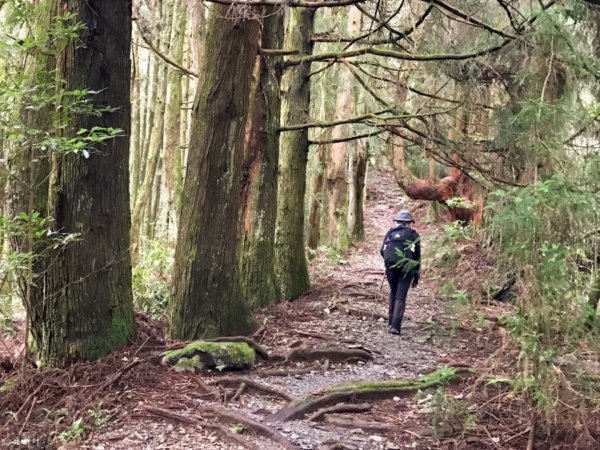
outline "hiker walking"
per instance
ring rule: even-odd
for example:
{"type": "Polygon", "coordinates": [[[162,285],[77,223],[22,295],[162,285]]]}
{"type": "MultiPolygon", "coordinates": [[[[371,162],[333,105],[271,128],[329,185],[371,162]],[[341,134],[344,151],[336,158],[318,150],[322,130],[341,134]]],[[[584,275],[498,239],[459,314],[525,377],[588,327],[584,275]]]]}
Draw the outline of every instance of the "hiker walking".
{"type": "Polygon", "coordinates": [[[410,226],[414,221],[411,214],[406,210],[401,210],[394,218],[397,225],[386,233],[380,252],[386,266],[386,275],[390,288],[388,323],[388,331],[392,334],[399,335],[404,314],[408,289],[417,286],[419,281],[421,252],[420,247],[420,235],[410,226]]]}

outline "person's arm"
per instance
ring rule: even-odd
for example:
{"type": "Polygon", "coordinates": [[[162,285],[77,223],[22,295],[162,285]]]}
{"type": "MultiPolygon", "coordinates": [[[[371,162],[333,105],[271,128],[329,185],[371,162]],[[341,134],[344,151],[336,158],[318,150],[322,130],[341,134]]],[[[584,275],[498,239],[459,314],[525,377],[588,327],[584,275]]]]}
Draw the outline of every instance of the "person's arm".
{"type": "Polygon", "coordinates": [[[415,274],[413,278],[412,286],[415,287],[418,285],[420,279],[421,259],[421,249],[420,238],[419,233],[415,232],[416,237],[415,242],[415,248],[414,257],[417,264],[415,270],[415,274]]]}
{"type": "Polygon", "coordinates": [[[382,243],[380,250],[380,254],[383,258],[383,255],[384,247],[387,241],[391,230],[389,230],[386,234],[382,243]]]}

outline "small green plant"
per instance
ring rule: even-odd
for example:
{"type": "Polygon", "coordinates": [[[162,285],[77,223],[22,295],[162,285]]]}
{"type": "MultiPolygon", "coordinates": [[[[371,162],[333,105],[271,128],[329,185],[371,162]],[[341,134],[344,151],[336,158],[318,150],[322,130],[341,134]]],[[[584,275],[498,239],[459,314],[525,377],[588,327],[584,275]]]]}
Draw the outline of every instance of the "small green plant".
{"type": "Polygon", "coordinates": [[[242,424],[238,423],[234,423],[229,426],[229,430],[234,433],[237,434],[241,434],[247,428],[242,424]]]}
{"type": "Polygon", "coordinates": [[[60,441],[65,443],[74,441],[79,439],[83,437],[86,431],[86,427],[84,422],[82,418],[79,418],[72,423],[69,427],[58,435],[58,438],[60,441]]]}
{"type": "Polygon", "coordinates": [[[475,206],[475,204],[467,199],[466,199],[462,197],[454,197],[446,201],[447,206],[452,208],[471,209],[475,206]]]}
{"type": "Polygon", "coordinates": [[[472,239],[474,232],[473,228],[470,224],[466,225],[460,221],[456,221],[452,223],[444,226],[444,234],[445,232],[444,241],[447,242],[468,241],[472,239]]]}
{"type": "Polygon", "coordinates": [[[97,428],[101,428],[107,425],[108,421],[110,417],[110,413],[108,410],[102,409],[99,405],[89,410],[88,409],[87,414],[91,419],[93,421],[93,425],[97,428]]]}
{"type": "Polygon", "coordinates": [[[173,262],[173,250],[165,246],[163,241],[159,239],[146,241],[139,263],[133,268],[132,277],[134,299],[134,303],[137,309],[147,314],[153,318],[160,318],[164,312],[168,302],[170,291],[170,275],[173,262]]]}

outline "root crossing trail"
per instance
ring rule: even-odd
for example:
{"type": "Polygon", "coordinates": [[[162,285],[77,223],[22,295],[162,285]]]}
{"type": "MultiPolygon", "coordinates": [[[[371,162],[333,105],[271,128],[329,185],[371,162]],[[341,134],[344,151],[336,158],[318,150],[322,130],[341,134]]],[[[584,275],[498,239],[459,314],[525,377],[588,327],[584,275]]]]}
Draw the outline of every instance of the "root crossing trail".
{"type": "Polygon", "coordinates": [[[288,448],[311,449],[365,449],[433,448],[437,442],[432,434],[430,400],[432,395],[415,391],[376,399],[359,399],[329,404],[300,419],[279,421],[276,414],[294,401],[341,383],[372,382],[399,379],[415,379],[446,365],[474,362],[473,337],[448,336],[453,324],[449,305],[436,299],[427,258],[430,240],[437,230],[421,222],[426,205],[409,205],[417,218],[416,227],[423,239],[424,266],[419,287],[410,291],[401,337],[388,334],[386,317],[388,292],[387,281],[378,297],[383,277],[383,267],[378,247],[396,211],[406,205],[391,176],[383,174],[369,185],[365,227],[365,240],[341,256],[319,254],[312,264],[313,289],[297,301],[273,305],[260,314],[259,319],[263,326],[254,337],[272,356],[250,371],[234,373],[189,374],[173,372],[157,364],[141,364],[128,386],[120,386],[128,390],[115,414],[85,440],[72,447],[66,444],[64,448],[121,449],[224,449],[259,448],[263,450],[288,448]]]}

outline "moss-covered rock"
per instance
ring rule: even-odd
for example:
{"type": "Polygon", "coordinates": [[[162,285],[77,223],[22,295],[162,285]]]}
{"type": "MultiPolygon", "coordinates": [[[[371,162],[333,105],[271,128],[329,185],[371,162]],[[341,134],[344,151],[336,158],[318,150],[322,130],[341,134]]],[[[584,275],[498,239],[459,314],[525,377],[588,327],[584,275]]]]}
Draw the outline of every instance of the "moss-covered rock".
{"type": "Polygon", "coordinates": [[[163,353],[162,363],[172,367],[177,371],[195,371],[204,369],[233,370],[238,370],[252,368],[255,362],[255,350],[245,343],[241,342],[217,342],[195,341],[180,349],[163,353]]]}

